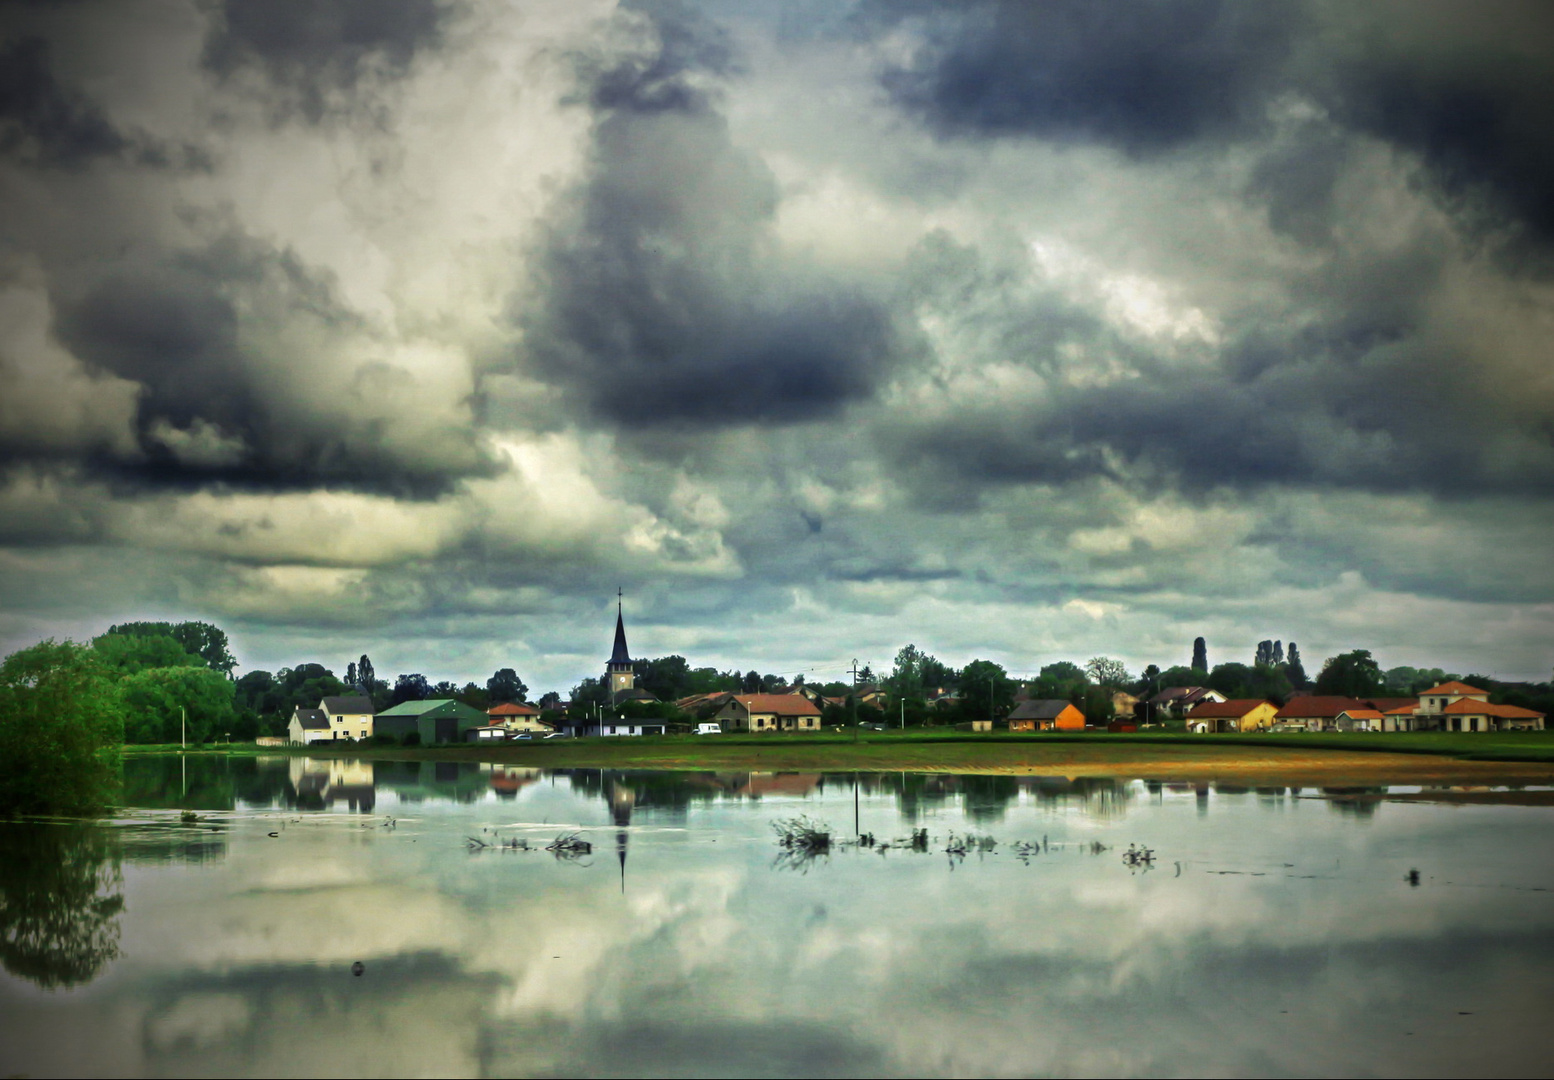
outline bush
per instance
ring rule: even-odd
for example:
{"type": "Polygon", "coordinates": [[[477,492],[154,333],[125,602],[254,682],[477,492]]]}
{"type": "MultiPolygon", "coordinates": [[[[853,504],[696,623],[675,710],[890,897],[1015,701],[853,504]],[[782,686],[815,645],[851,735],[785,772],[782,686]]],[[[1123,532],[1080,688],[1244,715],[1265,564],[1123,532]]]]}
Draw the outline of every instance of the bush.
{"type": "Polygon", "coordinates": [[[119,778],[119,753],[124,734],[118,696],[110,675],[89,648],[72,642],[56,643],[50,640],[8,656],[0,665],[0,814],[37,813],[84,815],[102,812],[113,801],[119,778]]]}
{"type": "Polygon", "coordinates": [[[421,745],[421,736],[419,730],[412,730],[404,735],[400,742],[403,747],[416,747],[421,745]]]}

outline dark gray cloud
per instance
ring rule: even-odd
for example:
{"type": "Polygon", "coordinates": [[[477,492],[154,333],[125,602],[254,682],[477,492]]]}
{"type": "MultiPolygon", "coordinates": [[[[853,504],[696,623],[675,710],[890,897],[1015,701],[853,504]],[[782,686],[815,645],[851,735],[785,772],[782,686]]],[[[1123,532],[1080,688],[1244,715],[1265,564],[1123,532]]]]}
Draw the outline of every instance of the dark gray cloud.
{"type": "Polygon", "coordinates": [[[1302,12],[1289,3],[1237,4],[1215,0],[1117,5],[1072,0],[1035,4],[1014,0],[977,0],[959,5],[867,5],[865,21],[890,21],[921,12],[922,43],[910,61],[883,73],[884,84],[898,101],[946,133],[1011,135],[1107,142],[1134,153],[1158,152],[1197,139],[1243,133],[1263,125],[1265,99],[1279,87],[1280,73],[1302,12]]]}
{"type": "Polygon", "coordinates": [[[1468,340],[1442,340],[1431,320],[1444,256],[1428,242],[1326,268],[1298,282],[1301,321],[1259,306],[1230,320],[1210,358],[1187,360],[1135,336],[1053,289],[1032,294],[941,238],[923,245],[915,278],[935,310],[954,311],[959,296],[1009,294],[1009,300],[979,313],[980,330],[994,342],[988,357],[1032,370],[1044,380],[1039,396],[969,400],[952,414],[919,421],[893,417],[879,436],[893,458],[918,470],[923,485],[974,500],[975,490],[955,480],[1063,484],[1094,476],[1178,485],[1197,492],[1217,486],[1302,485],[1381,492],[1548,494],[1554,491],[1554,416],[1529,401],[1508,402],[1500,392],[1502,358],[1468,340]],[[1118,363],[1127,377],[1094,379],[1086,375],[1118,363]],[[1075,355],[1084,357],[1085,370],[1072,370],[1075,355]]]}
{"type": "Polygon", "coordinates": [[[761,160],[735,146],[705,84],[732,63],[721,36],[677,7],[654,6],[652,47],[609,64],[585,59],[582,71],[593,81],[589,99],[598,111],[588,177],[568,201],[543,256],[544,297],[537,311],[523,315],[528,346],[546,378],[567,387],[594,412],[627,427],[682,424],[799,423],[830,414],[868,395],[901,346],[887,303],[863,287],[806,266],[778,250],[770,233],[778,202],[776,184],[761,160]]]}
{"type": "Polygon", "coordinates": [[[117,129],[94,102],[58,79],[50,62],[50,44],[40,37],[26,37],[0,45],[0,153],[47,166],[80,167],[95,159],[120,156],[130,150],[132,141],[117,129]]]}
{"type": "Polygon", "coordinates": [[[221,6],[205,46],[204,59],[207,68],[225,78],[246,67],[261,69],[275,86],[295,97],[291,100],[309,121],[317,122],[328,110],[332,92],[352,93],[369,73],[403,74],[419,51],[437,46],[452,4],[439,0],[268,0],[264,4],[228,0],[221,6]]]}

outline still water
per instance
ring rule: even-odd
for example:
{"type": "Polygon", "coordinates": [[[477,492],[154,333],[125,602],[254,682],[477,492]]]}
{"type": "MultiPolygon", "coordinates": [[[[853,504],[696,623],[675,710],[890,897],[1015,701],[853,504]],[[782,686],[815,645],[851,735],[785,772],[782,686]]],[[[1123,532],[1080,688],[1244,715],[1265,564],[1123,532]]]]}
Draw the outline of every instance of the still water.
{"type": "Polygon", "coordinates": [[[1406,792],[1173,786],[1109,779],[872,774],[547,772],[468,764],[164,757],[128,761],[124,814],[104,825],[0,823],[0,1075],[1357,1075],[1547,1075],[1554,1046],[1554,808],[1405,801],[1406,792]],[[801,816],[831,825],[840,844],[812,860],[779,848],[772,824],[801,816]],[[589,844],[588,853],[544,850],[565,835],[589,844]],[[1127,864],[1129,844],[1154,849],[1153,863],[1127,864]]]}

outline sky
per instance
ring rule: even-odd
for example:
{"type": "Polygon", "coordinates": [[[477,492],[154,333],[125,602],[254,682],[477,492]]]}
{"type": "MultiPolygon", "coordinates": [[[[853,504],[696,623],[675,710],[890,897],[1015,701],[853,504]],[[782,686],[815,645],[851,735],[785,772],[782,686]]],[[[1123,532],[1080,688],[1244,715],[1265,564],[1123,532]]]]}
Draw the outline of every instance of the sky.
{"type": "Polygon", "coordinates": [[[228,631],[242,670],[371,657],[377,671],[466,681],[514,666],[532,689],[564,689],[604,666],[620,587],[634,654],[833,680],[855,659],[883,669],[908,641],[955,665],[987,657],[1022,675],[1060,659],[1185,665],[1200,634],[1213,662],[1250,662],[1259,639],[1296,640],[1309,672],[1334,653],[1366,647],[1383,663],[1547,680],[1554,659],[1554,12],[1546,4],[673,2],[379,0],[244,3],[13,3],[0,12],[0,651],[144,618],[211,620],[228,631]]]}

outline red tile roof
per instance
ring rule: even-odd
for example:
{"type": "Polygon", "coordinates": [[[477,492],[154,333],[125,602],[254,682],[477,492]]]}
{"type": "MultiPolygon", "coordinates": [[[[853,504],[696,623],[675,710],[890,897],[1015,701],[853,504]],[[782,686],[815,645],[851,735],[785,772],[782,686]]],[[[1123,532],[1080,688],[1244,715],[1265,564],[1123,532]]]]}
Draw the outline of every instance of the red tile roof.
{"type": "Polygon", "coordinates": [[[820,711],[811,701],[799,694],[738,694],[731,697],[738,702],[750,713],[771,713],[779,715],[821,715],[820,711]]]}
{"type": "Polygon", "coordinates": [[[1388,713],[1405,707],[1411,710],[1417,707],[1418,703],[1417,697],[1372,697],[1364,700],[1364,704],[1384,713],[1388,713]]]}
{"type": "Polygon", "coordinates": [[[1344,710],[1344,714],[1353,719],[1379,720],[1384,718],[1383,714],[1378,710],[1363,708],[1352,709],[1344,710]]]}
{"type": "Polygon", "coordinates": [[[1412,715],[1416,714],[1418,707],[1417,703],[1385,710],[1387,715],[1399,716],[1402,715],[1412,715]]]}
{"type": "Polygon", "coordinates": [[[501,703],[486,710],[488,716],[535,716],[539,715],[539,710],[532,705],[517,703],[501,703]]]}
{"type": "Polygon", "coordinates": [[[1515,706],[1483,702],[1467,699],[1460,699],[1444,707],[1441,712],[1445,714],[1491,715],[1506,718],[1525,718],[1529,719],[1543,716],[1543,713],[1515,706]]]}
{"type": "Polygon", "coordinates": [[[1265,699],[1233,699],[1222,702],[1203,702],[1196,706],[1187,714],[1187,718],[1241,718],[1259,706],[1269,704],[1265,699]]]}
{"type": "Polygon", "coordinates": [[[1341,712],[1354,709],[1362,709],[1366,707],[1364,703],[1352,698],[1340,696],[1299,696],[1293,698],[1278,711],[1275,718],[1282,719],[1322,717],[1327,718],[1334,718],[1341,712]]]}
{"type": "Polygon", "coordinates": [[[1430,695],[1487,695],[1488,691],[1474,687],[1456,680],[1446,682],[1422,692],[1421,696],[1430,695]]]}

